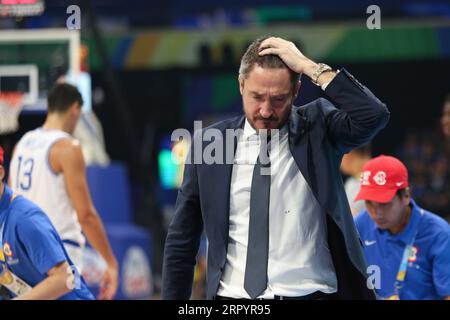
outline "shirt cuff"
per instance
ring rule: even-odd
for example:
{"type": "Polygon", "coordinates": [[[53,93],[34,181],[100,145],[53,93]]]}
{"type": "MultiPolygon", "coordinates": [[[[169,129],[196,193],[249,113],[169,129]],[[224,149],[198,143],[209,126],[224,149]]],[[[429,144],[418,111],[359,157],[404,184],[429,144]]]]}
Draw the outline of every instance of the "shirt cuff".
{"type": "MultiPolygon", "coordinates": [[[[327,87],[333,80],[329,82],[327,82],[321,85],[321,89],[324,91],[325,91],[327,87]]],[[[339,70],[337,70],[336,73],[336,75],[341,71],[339,70]]]]}

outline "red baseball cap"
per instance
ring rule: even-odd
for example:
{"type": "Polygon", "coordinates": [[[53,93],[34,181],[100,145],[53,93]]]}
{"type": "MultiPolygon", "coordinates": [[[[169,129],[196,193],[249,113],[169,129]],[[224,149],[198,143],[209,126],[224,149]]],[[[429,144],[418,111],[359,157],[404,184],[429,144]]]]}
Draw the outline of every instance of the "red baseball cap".
{"type": "Polygon", "coordinates": [[[369,161],[364,165],[360,180],[360,190],[354,201],[363,200],[368,200],[382,203],[386,203],[391,201],[398,190],[408,188],[408,174],[406,166],[401,161],[394,157],[382,155],[369,161]]]}
{"type": "Polygon", "coordinates": [[[4,152],[2,147],[0,145],[0,165],[3,165],[4,157],[4,152]]]}

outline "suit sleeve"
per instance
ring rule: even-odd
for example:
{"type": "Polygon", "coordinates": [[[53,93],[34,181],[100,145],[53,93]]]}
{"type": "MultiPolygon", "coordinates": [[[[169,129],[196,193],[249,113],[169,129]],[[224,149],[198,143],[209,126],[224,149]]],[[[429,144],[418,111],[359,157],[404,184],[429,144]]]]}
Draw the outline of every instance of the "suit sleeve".
{"type": "MultiPolygon", "coordinates": [[[[173,219],[169,227],[165,245],[164,256],[162,282],[162,299],[189,299],[191,294],[195,263],[200,241],[203,225],[200,207],[198,181],[196,171],[196,164],[185,164],[183,182],[179,191],[175,207],[175,211],[173,219]]],[[[192,146],[187,160],[193,152],[192,146]]]]}
{"type": "Polygon", "coordinates": [[[332,103],[325,99],[320,99],[321,107],[325,116],[328,134],[340,152],[345,153],[358,146],[363,145],[371,141],[378,132],[385,127],[388,122],[390,114],[385,104],[380,101],[371,91],[360,83],[349,73],[343,68],[327,87],[325,92],[332,102],[332,103]]]}

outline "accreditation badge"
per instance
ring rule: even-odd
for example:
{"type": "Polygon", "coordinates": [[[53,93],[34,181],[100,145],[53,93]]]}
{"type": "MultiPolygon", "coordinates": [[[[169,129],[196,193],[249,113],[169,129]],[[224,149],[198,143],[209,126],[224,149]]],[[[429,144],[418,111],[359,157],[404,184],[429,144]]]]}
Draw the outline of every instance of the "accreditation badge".
{"type": "Polygon", "coordinates": [[[12,275],[7,266],[3,261],[0,261],[0,284],[7,286],[8,285],[12,284],[13,280],[14,280],[12,275]]]}

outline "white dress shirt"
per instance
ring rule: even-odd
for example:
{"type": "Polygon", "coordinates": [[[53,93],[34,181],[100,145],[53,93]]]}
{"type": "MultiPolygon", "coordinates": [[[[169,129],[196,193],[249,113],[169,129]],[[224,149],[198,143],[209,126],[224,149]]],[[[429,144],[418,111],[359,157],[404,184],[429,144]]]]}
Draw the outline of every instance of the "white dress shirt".
{"type": "MultiPolygon", "coordinates": [[[[270,193],[269,224],[268,287],[259,298],[272,299],[274,295],[285,296],[302,296],[318,291],[332,293],[337,291],[337,280],[327,241],[326,216],[296,164],[289,149],[287,125],[280,129],[279,148],[271,146],[270,157],[272,171],[270,193]]],[[[233,166],[230,193],[229,239],[226,262],[217,295],[234,298],[250,298],[244,288],[244,281],[247,251],[251,185],[254,167],[259,153],[260,145],[259,136],[246,119],[243,133],[239,137],[233,166]]]]}

